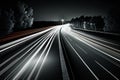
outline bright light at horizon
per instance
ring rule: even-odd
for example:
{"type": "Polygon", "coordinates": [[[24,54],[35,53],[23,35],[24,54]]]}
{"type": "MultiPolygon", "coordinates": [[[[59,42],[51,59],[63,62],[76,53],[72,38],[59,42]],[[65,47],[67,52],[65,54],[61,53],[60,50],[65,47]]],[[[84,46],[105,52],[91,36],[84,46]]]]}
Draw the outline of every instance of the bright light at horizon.
{"type": "Polygon", "coordinates": [[[70,31],[71,33],[71,29],[70,25],[72,24],[68,23],[66,24],[64,24],[62,28],[63,33],[64,31],[69,33],[70,31]]]}
{"type": "Polygon", "coordinates": [[[63,22],[66,20],[62,19],[60,20],[63,22]]]}

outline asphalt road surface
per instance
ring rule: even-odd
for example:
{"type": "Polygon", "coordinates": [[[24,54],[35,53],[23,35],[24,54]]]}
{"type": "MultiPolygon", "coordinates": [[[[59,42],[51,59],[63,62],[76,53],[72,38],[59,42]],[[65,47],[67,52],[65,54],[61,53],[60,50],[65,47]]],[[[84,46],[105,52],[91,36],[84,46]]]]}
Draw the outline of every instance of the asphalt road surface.
{"type": "Polygon", "coordinates": [[[71,28],[71,24],[63,24],[65,25],[61,25],[53,27],[41,32],[27,36],[23,38],[14,41],[1,45],[0,46],[0,80],[119,80],[120,78],[120,48],[119,50],[120,45],[100,38],[96,36],[92,36],[88,34],[78,31],[74,30],[71,28]]]}

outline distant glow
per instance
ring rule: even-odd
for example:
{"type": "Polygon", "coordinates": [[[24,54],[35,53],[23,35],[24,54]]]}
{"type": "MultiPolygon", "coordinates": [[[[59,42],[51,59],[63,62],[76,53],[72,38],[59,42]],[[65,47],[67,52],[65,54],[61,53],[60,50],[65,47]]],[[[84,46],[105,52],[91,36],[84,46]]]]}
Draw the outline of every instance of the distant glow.
{"type": "Polygon", "coordinates": [[[71,33],[71,26],[70,28],[71,24],[69,23],[64,25],[63,24],[62,31],[69,33],[70,31],[71,33]]]}
{"type": "Polygon", "coordinates": [[[64,19],[61,19],[61,22],[64,22],[64,19]]]}

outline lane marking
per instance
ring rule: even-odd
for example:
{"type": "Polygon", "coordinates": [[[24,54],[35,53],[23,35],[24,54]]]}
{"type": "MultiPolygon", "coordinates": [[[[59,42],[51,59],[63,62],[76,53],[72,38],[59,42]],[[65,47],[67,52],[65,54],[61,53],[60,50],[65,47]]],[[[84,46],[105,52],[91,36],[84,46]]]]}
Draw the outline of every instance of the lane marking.
{"type": "Polygon", "coordinates": [[[76,39],[84,43],[94,49],[102,53],[107,56],[120,62],[120,60],[119,59],[115,57],[110,55],[111,54],[108,54],[105,52],[89,44],[88,41],[87,41],[84,39],[79,39],[78,37],[71,35],[69,35],[76,39]]]}
{"type": "MultiPolygon", "coordinates": [[[[29,47],[34,44],[35,45],[36,42],[38,43],[37,41],[41,38],[41,40],[39,41],[40,42],[45,36],[43,36],[34,41],[35,41],[18,52],[17,53],[9,58],[0,64],[0,67],[1,67],[9,61],[21,53],[20,53],[29,47]]],[[[30,50],[31,50],[31,47],[30,50]]],[[[46,35],[47,36],[47,35],[46,35]]]]}
{"type": "Polygon", "coordinates": [[[26,69],[29,65],[30,63],[33,59],[39,52],[45,44],[47,41],[51,36],[48,36],[50,37],[46,40],[44,42],[36,51],[27,62],[22,68],[16,75],[13,79],[14,80],[18,79],[26,69]]]}
{"type": "MultiPolygon", "coordinates": [[[[120,54],[119,54],[120,50],[116,49],[106,45],[104,45],[103,43],[98,42],[88,38],[82,35],[78,35],[78,36],[81,36],[83,40],[84,39],[84,41],[86,41],[87,43],[90,43],[94,45],[95,44],[95,45],[99,45],[99,47],[101,47],[101,48],[105,48],[110,51],[109,52],[113,52],[113,50],[116,55],[120,56],[120,54]],[[92,42],[90,42],[91,40],[92,42]],[[89,41],[89,42],[88,41],[89,41]],[[93,42],[93,43],[92,42],[93,42]]],[[[75,33],[74,33],[75,34],[75,33]]]]}
{"type": "Polygon", "coordinates": [[[99,79],[95,74],[86,63],[82,58],[73,47],[69,41],[65,38],[65,35],[64,37],[73,50],[83,63],[91,73],[95,78],[96,80],[100,80],[99,79]]]}
{"type": "Polygon", "coordinates": [[[27,40],[31,39],[40,35],[44,33],[53,29],[54,29],[54,27],[49,29],[48,29],[41,32],[36,33],[23,38],[10,42],[0,46],[0,52],[2,52],[11,48],[27,40]]]}
{"type": "Polygon", "coordinates": [[[78,48],[82,50],[82,52],[85,52],[83,53],[88,54],[86,51],[77,44],[75,44],[78,48]]]}
{"type": "MultiPolygon", "coordinates": [[[[94,47],[94,46],[92,47],[92,45],[89,44],[85,39],[82,40],[82,37],[81,40],[75,37],[73,38],[80,40],[81,42],[85,43],[87,45],[96,50],[94,47]]],[[[107,53],[105,52],[104,53],[102,52],[101,53],[103,53],[104,55],[106,54],[106,56],[107,56],[113,59],[116,58],[115,60],[119,61],[120,60],[113,56],[113,58],[112,58],[112,56],[111,56],[109,54],[107,55],[107,53]],[[104,54],[105,53],[105,54],[104,54]]],[[[107,59],[110,62],[117,66],[120,67],[120,65],[116,63],[115,63],[109,59],[109,60],[107,59]]],[[[103,57],[102,55],[101,57],[103,57]]],[[[71,36],[72,37],[72,36],[71,36]]],[[[97,50],[98,51],[98,50],[97,50]]],[[[99,51],[100,52],[100,51],[99,51]]],[[[106,58],[105,58],[106,59],[106,58]]]]}
{"type": "Polygon", "coordinates": [[[66,65],[64,57],[62,48],[60,38],[61,40],[60,36],[60,32],[59,31],[58,36],[59,48],[60,61],[62,70],[62,74],[63,80],[70,80],[69,76],[66,65]]]}
{"type": "Polygon", "coordinates": [[[109,42],[111,41],[106,41],[101,38],[99,40],[99,38],[95,36],[97,38],[93,38],[95,37],[81,32],[75,31],[77,30],[72,30],[72,31],[77,33],[81,35],[89,38],[92,39],[103,42],[114,45],[119,46],[120,46],[120,45],[119,45],[115,43],[109,42]]]}
{"type": "Polygon", "coordinates": [[[113,77],[117,80],[120,80],[118,78],[109,71],[97,61],[95,60],[96,63],[103,69],[107,72],[113,77]]]}
{"type": "MultiPolygon", "coordinates": [[[[5,72],[11,67],[18,61],[23,57],[31,50],[33,49],[31,48],[34,48],[39,42],[41,43],[37,46],[40,46],[44,40],[49,40],[48,39],[48,36],[47,39],[45,38],[42,42],[41,40],[39,41],[35,44],[28,50],[26,51],[28,52],[26,52],[20,57],[15,60],[10,64],[1,71],[0,70],[0,75],[1,75],[5,72]]],[[[24,61],[23,59],[23,62],[21,64],[28,58],[29,58],[30,55],[34,53],[31,52],[25,59],[24,61]]],[[[12,73],[14,71],[13,69],[12,73]]],[[[50,34],[49,35],[50,37],[50,34]]],[[[36,46],[36,48],[37,48],[37,47],[36,46]]],[[[18,66],[19,68],[19,65],[18,66]]],[[[11,74],[11,73],[10,72],[10,74],[11,74]]]]}
{"type": "MultiPolygon", "coordinates": [[[[33,74],[39,63],[42,57],[45,53],[45,52],[49,46],[50,43],[51,45],[51,40],[53,39],[54,35],[55,34],[53,34],[50,39],[46,46],[45,47],[43,51],[39,57],[31,72],[27,79],[28,80],[30,80],[33,74]]],[[[42,64],[41,63],[41,65],[42,65],[42,64]]]]}
{"type": "MultiPolygon", "coordinates": [[[[35,44],[27,52],[24,53],[27,54],[29,51],[32,50],[34,46],[35,48],[33,51],[29,53],[29,55],[6,77],[5,80],[9,80],[8,78],[10,77],[11,74],[13,74],[13,72],[15,72],[15,70],[17,70],[19,66],[21,66],[38,48],[43,43],[44,40],[46,40],[46,38],[45,39],[43,39],[43,41],[42,41],[41,40],[37,42],[36,44],[35,44]],[[39,43],[39,45],[37,47],[35,47],[39,43]],[[41,41],[41,42],[40,41],[41,41]],[[40,42],[40,43],[39,42],[40,42]]],[[[21,56],[20,58],[18,58],[18,60],[16,60],[16,62],[21,59],[21,58],[24,57],[24,55],[21,56]]],[[[48,39],[48,37],[47,38],[48,39]]]]}
{"type": "Polygon", "coordinates": [[[51,43],[48,49],[44,58],[42,62],[42,64],[41,64],[36,76],[35,75],[35,80],[38,80],[39,75],[44,64],[49,53],[52,46],[54,40],[56,36],[56,34],[57,28],[56,31],[55,30],[54,35],[52,39],[51,38],[51,43]]]}
{"type": "Polygon", "coordinates": [[[67,38],[71,41],[73,40],[69,37],[67,38]]]}

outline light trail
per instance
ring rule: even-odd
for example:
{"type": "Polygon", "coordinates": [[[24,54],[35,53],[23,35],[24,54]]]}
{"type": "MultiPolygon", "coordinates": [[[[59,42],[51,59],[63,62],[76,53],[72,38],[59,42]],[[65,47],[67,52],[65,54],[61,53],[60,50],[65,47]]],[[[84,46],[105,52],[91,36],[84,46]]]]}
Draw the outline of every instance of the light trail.
{"type": "MultiPolygon", "coordinates": [[[[40,45],[40,41],[41,43],[41,45],[44,40],[48,40],[50,38],[46,37],[45,38],[42,42],[41,41],[40,39],[37,43],[35,43],[30,49],[26,50],[28,51],[26,52],[21,56],[15,60],[10,64],[1,71],[0,70],[0,75],[1,75],[5,72],[16,63],[18,62],[16,61],[18,61],[23,57],[31,50],[37,45],[39,46],[40,45]],[[38,44],[39,42],[39,45],[38,44]]],[[[5,64],[4,62],[3,64],[5,64]]],[[[31,52],[31,54],[32,54],[32,53],[31,52]]],[[[30,54],[29,53],[29,55],[30,55],[30,54]]],[[[2,66],[2,65],[1,64],[1,66],[2,66]]]]}
{"type": "MultiPolygon", "coordinates": [[[[87,40],[82,36],[79,35],[73,32],[71,32],[73,31],[69,29],[69,27],[66,27],[66,30],[68,28],[68,31],[66,33],[64,29],[63,28],[63,33],[68,34],[70,36],[71,36],[76,39],[84,43],[89,46],[98,51],[111,58],[115,60],[120,62],[120,59],[117,58],[99,49],[94,46],[95,45],[100,46],[96,44],[94,44],[94,43],[87,40]],[[79,39],[79,37],[80,37],[80,38],[79,39]]],[[[113,52],[117,54],[119,53],[113,52]]],[[[110,52],[109,51],[109,53],[110,53],[110,52]]],[[[118,55],[118,57],[119,57],[119,56],[118,55]]]]}
{"type": "Polygon", "coordinates": [[[118,78],[109,71],[97,61],[95,60],[96,63],[107,72],[117,80],[120,80],[118,78]]]}
{"type": "Polygon", "coordinates": [[[26,54],[29,53],[29,55],[17,66],[8,76],[11,76],[9,75],[13,73],[12,72],[14,72],[21,64],[22,66],[22,63],[26,61],[35,51],[35,50],[37,50],[40,45],[46,40],[48,40],[50,35],[51,35],[50,33],[49,36],[45,37],[42,38],[45,38],[40,40],[35,44],[26,52],[24,52],[26,53],[16,60],[16,62],[22,58],[22,56],[23,58],[25,54],[26,54]],[[36,49],[34,49],[33,49],[35,47],[37,44],[38,48],[37,46],[36,49]],[[34,50],[30,53],[29,52],[31,50],[33,50],[34,50]],[[42,41],[41,42],[41,40],[42,40],[42,41]]]}
{"type": "MultiPolygon", "coordinates": [[[[28,80],[30,80],[33,74],[39,63],[41,59],[45,53],[45,52],[49,46],[50,42],[52,46],[51,40],[55,40],[53,39],[54,35],[55,34],[53,34],[50,39],[45,48],[39,57],[33,69],[32,70],[32,71],[27,79],[28,80]]],[[[43,59],[43,61],[44,61],[44,60],[43,59]]],[[[41,65],[42,65],[42,64],[41,63],[41,65]]]]}
{"type": "Polygon", "coordinates": [[[35,75],[35,80],[37,80],[38,77],[43,66],[48,55],[52,45],[55,38],[57,34],[57,32],[59,32],[62,27],[63,26],[57,26],[56,31],[55,29],[55,33],[53,37],[53,40],[52,40],[50,45],[47,51],[45,56],[39,69],[36,76],[35,75]]]}
{"type": "Polygon", "coordinates": [[[88,39],[93,39],[94,40],[103,42],[113,45],[120,46],[120,45],[109,41],[107,41],[104,39],[100,38],[96,36],[92,36],[88,34],[74,30],[71,30],[76,33],[84,36],[90,38],[88,39]]]}
{"type": "Polygon", "coordinates": [[[43,38],[45,38],[48,34],[43,35],[44,35],[33,42],[30,45],[27,46],[15,54],[15,55],[12,56],[3,62],[4,62],[0,63],[0,67],[2,66],[12,59],[14,58],[22,52],[31,46],[32,46],[30,49],[28,49],[28,51],[30,50],[35,46],[41,41],[42,41],[43,38]],[[40,40],[39,42],[37,41],[40,40]],[[42,39],[40,40],[40,38],[42,39]],[[35,45],[35,43],[37,44],[35,45]],[[37,43],[36,42],[37,42],[37,43]],[[32,45],[33,45],[33,46],[32,45]]]}
{"type": "MultiPolygon", "coordinates": [[[[120,50],[114,48],[106,45],[100,42],[97,42],[100,41],[101,41],[101,39],[98,40],[96,37],[96,39],[92,38],[85,37],[87,36],[85,34],[83,37],[83,33],[82,35],[79,36],[81,36],[85,39],[87,39],[89,41],[94,42],[94,43],[102,46],[110,49],[120,53],[120,50]],[[97,41],[95,40],[97,39],[97,41]]],[[[102,41],[102,42],[106,42],[107,44],[107,42],[107,41],[102,40],[102,41]]],[[[78,32],[73,30],[73,32],[77,32],[78,34],[78,32]]],[[[110,43],[108,42],[108,43],[111,44],[116,45],[112,43],[110,43]]],[[[116,46],[120,46],[120,45],[115,44],[118,45],[116,46]]],[[[119,53],[118,55],[120,55],[119,53]]]]}
{"type": "Polygon", "coordinates": [[[95,78],[96,80],[100,80],[99,79],[96,75],[86,63],[78,53],[70,43],[65,37],[64,35],[64,37],[72,49],[80,59],[87,68],[95,78]]]}
{"type": "MultiPolygon", "coordinates": [[[[19,66],[23,64],[23,62],[25,62],[34,52],[34,51],[38,49],[38,48],[43,42],[44,41],[47,39],[47,41],[49,36],[45,35],[47,36],[42,37],[40,40],[38,39],[37,43],[36,43],[30,48],[21,56],[15,60],[9,65],[8,66],[9,68],[7,68],[7,67],[2,70],[5,72],[6,72],[6,71],[20,60],[27,54],[29,53],[29,54],[17,67],[12,71],[11,72],[5,79],[7,79],[13,72],[17,70],[19,66]],[[34,49],[33,49],[36,45],[37,47],[34,49]],[[29,51],[34,50],[31,52],[29,51]],[[11,65],[12,63],[13,65],[11,65]]],[[[1,70],[1,75],[3,73],[1,70]]]]}
{"type": "Polygon", "coordinates": [[[38,36],[51,30],[55,28],[53,27],[51,28],[38,33],[25,37],[11,42],[5,44],[0,46],[0,52],[2,52],[13,47],[17,45],[30,39],[34,38],[38,36]]]}
{"type": "Polygon", "coordinates": [[[119,46],[115,44],[108,41],[102,41],[105,39],[100,40],[97,37],[79,32],[70,28],[71,24],[63,24],[65,25],[61,25],[53,27],[44,31],[33,34],[17,40],[10,42],[0,46],[0,54],[5,53],[9,53],[9,49],[10,50],[14,49],[16,51],[10,52],[14,54],[10,56],[9,56],[0,63],[0,79],[5,80],[18,80],[22,79],[27,80],[35,80],[44,79],[44,76],[45,80],[51,78],[49,79],[54,80],[58,79],[58,75],[62,80],[71,80],[79,80],[83,74],[82,71],[79,71],[79,68],[82,67],[84,71],[85,77],[87,75],[91,78],[98,80],[100,79],[104,79],[105,75],[102,74],[103,72],[104,73],[111,78],[113,78],[117,80],[119,80],[119,76],[112,70],[114,70],[118,73],[119,73],[120,67],[120,58],[119,49],[114,48],[106,44],[109,44],[119,46]],[[49,70],[52,66],[53,69],[48,73],[51,75],[45,76],[47,71],[46,73],[45,69],[49,70]],[[47,62],[51,56],[55,56],[51,58],[55,61],[53,62],[47,62]],[[22,46],[18,51],[16,47],[16,46],[20,46],[22,44],[23,48],[22,46]],[[27,42],[31,41],[32,42],[24,46],[24,43],[29,43],[27,42]],[[111,67],[115,68],[117,68],[117,72],[115,69],[111,70],[112,69],[111,67]],[[81,63],[75,62],[75,63],[73,62],[78,60],[81,63]],[[110,67],[105,67],[109,64],[110,67]],[[100,75],[99,70],[102,73],[100,75]],[[49,63],[50,66],[46,65],[49,63]],[[52,78],[52,77],[56,77],[57,78],[52,78]],[[56,58],[58,59],[54,59],[54,57],[56,58]],[[76,70],[78,71],[73,71],[76,70]]]}
{"type": "MultiPolygon", "coordinates": [[[[62,76],[63,76],[63,80],[70,80],[67,68],[66,66],[65,59],[64,59],[63,50],[62,50],[61,39],[60,39],[60,34],[61,32],[60,32],[61,30],[58,32],[58,42],[59,42],[59,55],[60,55],[61,68],[62,68],[62,76]]],[[[62,29],[62,28],[61,28],[62,29]]]]}
{"type": "Polygon", "coordinates": [[[47,41],[47,40],[52,36],[48,37],[49,38],[44,41],[44,42],[37,50],[33,55],[27,62],[24,66],[17,74],[13,79],[14,80],[19,79],[19,78],[29,65],[30,63],[33,59],[38,53],[40,51],[47,41]]]}

